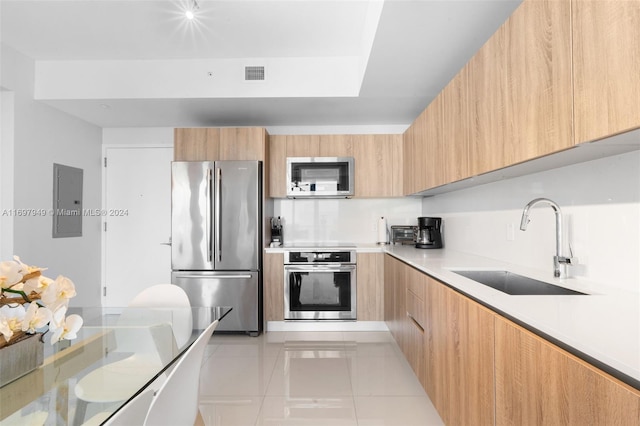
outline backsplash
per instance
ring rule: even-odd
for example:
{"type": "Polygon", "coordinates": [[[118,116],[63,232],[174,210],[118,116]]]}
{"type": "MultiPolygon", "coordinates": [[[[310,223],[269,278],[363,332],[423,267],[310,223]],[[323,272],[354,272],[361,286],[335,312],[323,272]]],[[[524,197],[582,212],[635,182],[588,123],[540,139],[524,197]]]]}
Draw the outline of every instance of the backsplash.
{"type": "Polygon", "coordinates": [[[640,151],[605,158],[426,198],[422,202],[422,215],[442,217],[445,247],[537,269],[552,271],[555,251],[555,226],[553,209],[545,205],[536,206],[530,210],[531,221],[526,232],[520,231],[519,227],[523,208],[532,199],[540,197],[548,198],[559,204],[564,215],[565,241],[570,243],[574,256],[578,258],[578,265],[567,268],[570,275],[613,287],[640,292],[640,162],[640,151]]]}
{"type": "Polygon", "coordinates": [[[382,198],[380,199],[333,199],[299,200],[279,199],[274,201],[274,216],[281,216],[283,221],[284,237],[284,243],[301,242],[336,242],[375,243],[377,236],[377,222],[380,217],[386,217],[388,226],[416,224],[422,207],[420,198],[382,198]]]}

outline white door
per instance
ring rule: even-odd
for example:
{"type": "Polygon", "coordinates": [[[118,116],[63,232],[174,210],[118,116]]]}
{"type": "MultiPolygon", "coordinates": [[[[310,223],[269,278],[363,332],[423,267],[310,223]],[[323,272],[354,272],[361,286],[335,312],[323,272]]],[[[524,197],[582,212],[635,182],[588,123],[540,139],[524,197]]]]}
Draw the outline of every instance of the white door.
{"type": "Polygon", "coordinates": [[[105,149],[106,161],[105,176],[104,219],[106,226],[104,233],[104,272],[103,307],[123,307],[141,290],[152,285],[162,283],[170,283],[171,275],[171,252],[169,243],[171,232],[171,163],[173,157],[173,149],[169,147],[110,147],[105,149]]]}

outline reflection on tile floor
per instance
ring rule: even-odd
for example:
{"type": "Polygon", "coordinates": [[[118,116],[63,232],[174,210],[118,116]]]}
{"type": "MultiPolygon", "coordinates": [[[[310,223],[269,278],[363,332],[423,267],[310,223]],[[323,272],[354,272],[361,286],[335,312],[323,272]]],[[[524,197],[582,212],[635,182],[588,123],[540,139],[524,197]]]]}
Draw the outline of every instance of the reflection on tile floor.
{"type": "Polygon", "coordinates": [[[200,382],[200,408],[206,425],[216,426],[297,425],[412,426],[444,425],[389,332],[269,332],[258,337],[221,335],[214,335],[205,353],[200,382]]]}

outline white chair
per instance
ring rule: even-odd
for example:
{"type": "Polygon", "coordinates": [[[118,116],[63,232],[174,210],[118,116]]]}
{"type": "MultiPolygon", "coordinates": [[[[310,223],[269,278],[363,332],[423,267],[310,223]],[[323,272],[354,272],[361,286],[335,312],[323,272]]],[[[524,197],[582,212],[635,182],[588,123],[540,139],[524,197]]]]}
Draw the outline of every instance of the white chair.
{"type": "Polygon", "coordinates": [[[198,403],[199,399],[199,379],[205,348],[218,324],[217,319],[206,328],[192,345],[180,358],[162,386],[157,392],[149,408],[144,424],[146,426],[167,425],[174,426],[193,425],[199,417],[198,403]]]}
{"type": "Polygon", "coordinates": [[[79,380],[75,387],[77,401],[74,425],[80,425],[84,420],[88,403],[113,403],[127,399],[145,384],[176,352],[177,348],[182,348],[188,341],[192,332],[192,318],[191,307],[187,295],[183,289],[173,284],[159,284],[145,289],[134,298],[120,317],[115,332],[118,352],[131,354],[126,358],[95,369],[79,380]]]}
{"type": "Polygon", "coordinates": [[[154,389],[149,388],[137,395],[114,413],[108,412],[101,412],[89,419],[83,426],[126,426],[143,425],[152,400],[154,395],[154,389]]]}

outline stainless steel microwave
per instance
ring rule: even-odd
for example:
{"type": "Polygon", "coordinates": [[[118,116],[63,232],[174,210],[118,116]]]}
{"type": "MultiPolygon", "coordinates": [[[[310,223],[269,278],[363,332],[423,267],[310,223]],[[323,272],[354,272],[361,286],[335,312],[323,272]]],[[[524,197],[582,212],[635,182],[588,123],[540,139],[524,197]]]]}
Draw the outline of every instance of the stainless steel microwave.
{"type": "Polygon", "coordinates": [[[287,157],[287,198],[348,198],[354,196],[354,157],[287,157]]]}

